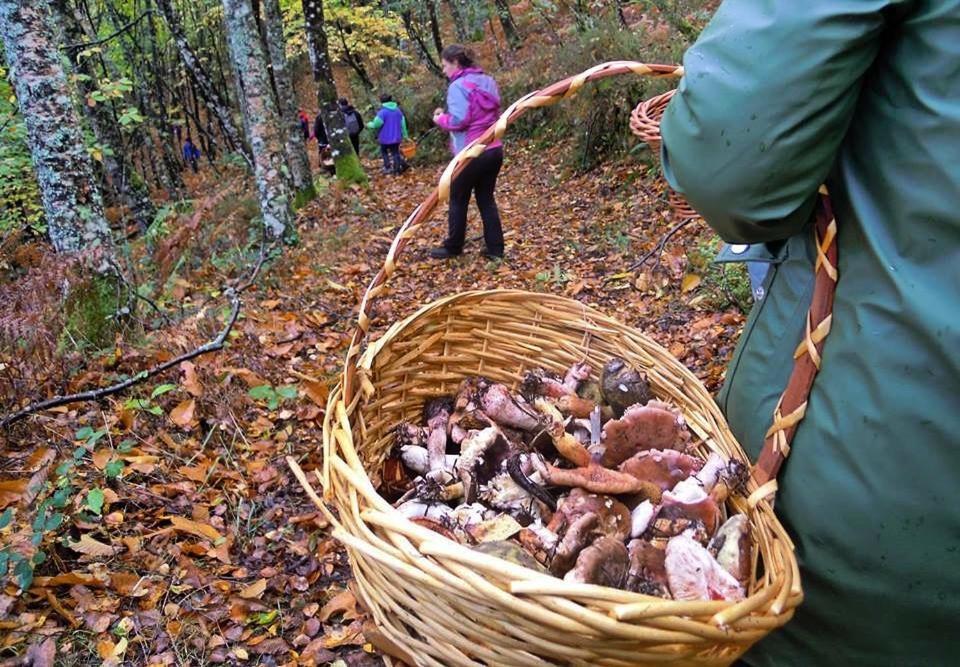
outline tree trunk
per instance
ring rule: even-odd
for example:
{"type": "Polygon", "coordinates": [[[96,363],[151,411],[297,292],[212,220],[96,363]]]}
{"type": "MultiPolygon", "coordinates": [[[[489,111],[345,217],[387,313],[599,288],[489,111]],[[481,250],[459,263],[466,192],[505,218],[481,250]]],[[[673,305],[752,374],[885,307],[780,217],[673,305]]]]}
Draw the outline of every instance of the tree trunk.
{"type": "Polygon", "coordinates": [[[438,17],[436,4],[436,0],[426,0],[432,37],[439,58],[440,58],[443,50],[443,46],[438,17]]]}
{"type": "Polygon", "coordinates": [[[241,97],[247,121],[247,130],[253,152],[254,172],[259,194],[264,227],[268,238],[278,239],[292,232],[293,219],[290,192],[281,136],[279,119],[270,88],[266,61],[249,0],[222,0],[224,11],[230,53],[240,75],[241,97]]]}
{"type": "Polygon", "coordinates": [[[507,40],[513,50],[517,48],[522,44],[522,39],[512,16],[509,6],[508,0],[495,0],[496,9],[503,30],[507,40]]]}
{"type": "Polygon", "coordinates": [[[181,60],[200,91],[209,111],[216,116],[223,132],[233,149],[240,151],[248,163],[253,166],[250,152],[233,120],[228,104],[223,100],[188,42],[177,15],[172,5],[172,0],[156,0],[157,6],[164,17],[177,48],[181,60]]]}
{"type": "Polygon", "coordinates": [[[375,87],[360,59],[350,49],[347,42],[345,32],[341,23],[337,21],[334,26],[339,40],[344,53],[344,59],[349,66],[354,70],[361,82],[368,91],[374,91],[375,87]]]}
{"type": "Polygon", "coordinates": [[[73,252],[98,245],[112,252],[112,237],[104,215],[100,194],[93,180],[91,160],[87,153],[79,129],[79,119],[73,106],[54,31],[49,0],[0,0],[0,36],[21,112],[26,124],[32,159],[36,173],[51,241],[58,252],[73,252]]]}
{"type": "Polygon", "coordinates": [[[405,10],[400,13],[401,18],[409,37],[417,45],[421,58],[429,70],[438,77],[445,80],[445,76],[441,67],[433,58],[429,51],[425,42],[414,24],[413,18],[410,10],[405,10]]]}
{"type": "Polygon", "coordinates": [[[464,17],[461,8],[458,4],[458,0],[445,0],[450,12],[451,18],[458,41],[464,43],[468,41],[468,33],[464,17]]]}
{"type": "MultiPolygon", "coordinates": [[[[157,209],[150,199],[148,190],[136,171],[131,168],[128,157],[128,148],[118,128],[115,115],[105,103],[98,103],[94,106],[83,105],[83,110],[98,141],[112,151],[113,155],[104,154],[102,161],[109,183],[116,195],[118,201],[129,210],[131,217],[141,230],[145,231],[152,223],[157,209]]],[[[62,23],[64,34],[71,43],[79,43],[89,38],[78,17],[65,0],[56,0],[57,16],[62,23]]],[[[74,69],[90,78],[78,81],[78,88],[85,97],[97,89],[93,82],[98,79],[89,59],[79,59],[77,48],[68,48],[67,52],[74,69]]]]}
{"type": "Polygon", "coordinates": [[[367,183],[367,177],[349,139],[344,120],[337,103],[338,97],[332,71],[324,23],[322,0],[302,0],[308,47],[314,79],[317,89],[318,107],[336,167],[336,177],[343,183],[367,183]]]}
{"type": "Polygon", "coordinates": [[[287,163],[290,169],[293,184],[298,194],[298,198],[311,198],[315,195],[311,170],[301,129],[296,101],[285,54],[285,41],[281,14],[278,0],[262,0],[266,41],[269,53],[279,110],[285,131],[287,163]]]}

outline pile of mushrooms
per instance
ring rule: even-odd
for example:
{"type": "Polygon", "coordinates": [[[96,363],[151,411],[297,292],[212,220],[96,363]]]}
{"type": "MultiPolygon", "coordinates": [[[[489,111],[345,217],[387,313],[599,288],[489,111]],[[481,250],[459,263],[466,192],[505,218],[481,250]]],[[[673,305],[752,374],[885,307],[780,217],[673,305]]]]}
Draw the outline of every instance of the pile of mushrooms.
{"type": "Polygon", "coordinates": [[[422,425],[403,423],[397,425],[394,455],[401,460],[411,481],[394,505],[407,518],[473,548],[576,582],[607,586],[667,598],[686,600],[738,600],[744,598],[751,573],[749,524],[745,515],[736,514],[725,521],[724,500],[746,482],[746,466],[711,452],[706,461],[692,454],[692,436],[678,408],[653,398],[645,375],[616,356],[605,363],[599,382],[590,379],[591,369],[584,362],[573,365],[562,378],[540,368],[527,372],[516,395],[506,386],[478,376],[464,379],[455,396],[433,398],[424,405],[422,425]]]}

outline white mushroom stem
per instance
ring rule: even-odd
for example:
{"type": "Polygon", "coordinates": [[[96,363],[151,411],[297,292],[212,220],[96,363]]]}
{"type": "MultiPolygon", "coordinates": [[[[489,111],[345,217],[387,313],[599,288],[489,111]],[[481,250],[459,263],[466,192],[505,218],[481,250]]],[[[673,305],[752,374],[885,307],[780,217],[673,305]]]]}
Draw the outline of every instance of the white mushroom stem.
{"type": "Polygon", "coordinates": [[[659,505],[655,505],[649,500],[645,500],[637,505],[633,510],[631,514],[631,528],[630,537],[637,538],[646,531],[659,509],[659,505]]]}
{"type": "Polygon", "coordinates": [[[430,503],[417,500],[411,500],[401,504],[396,509],[408,519],[423,517],[433,519],[443,519],[448,518],[451,513],[451,509],[446,505],[442,503],[430,503]]]}
{"type": "MultiPolygon", "coordinates": [[[[412,472],[419,474],[427,473],[429,469],[429,455],[426,447],[414,445],[405,445],[400,448],[401,454],[401,459],[405,466],[412,472]]],[[[455,455],[445,455],[444,469],[450,471],[455,471],[460,456],[455,455]]]]}

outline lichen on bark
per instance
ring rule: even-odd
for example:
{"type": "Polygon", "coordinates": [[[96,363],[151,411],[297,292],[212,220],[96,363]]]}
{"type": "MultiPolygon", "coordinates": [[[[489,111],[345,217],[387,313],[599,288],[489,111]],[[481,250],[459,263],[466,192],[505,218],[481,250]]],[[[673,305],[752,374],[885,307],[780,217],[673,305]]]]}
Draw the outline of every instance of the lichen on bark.
{"type": "Polygon", "coordinates": [[[267,237],[271,239],[281,239],[288,235],[293,223],[291,188],[280,131],[280,121],[270,87],[265,55],[259,37],[249,0],[222,0],[226,23],[229,48],[240,79],[247,132],[253,155],[254,173],[260,200],[262,218],[267,237]]]}
{"type": "Polygon", "coordinates": [[[105,218],[100,194],[94,183],[92,166],[81,136],[79,118],[73,106],[59,51],[58,34],[52,21],[50,0],[0,0],[0,35],[20,109],[26,125],[32,160],[40,190],[51,240],[57,252],[72,252],[95,247],[112,248],[112,238],[105,218]]]}

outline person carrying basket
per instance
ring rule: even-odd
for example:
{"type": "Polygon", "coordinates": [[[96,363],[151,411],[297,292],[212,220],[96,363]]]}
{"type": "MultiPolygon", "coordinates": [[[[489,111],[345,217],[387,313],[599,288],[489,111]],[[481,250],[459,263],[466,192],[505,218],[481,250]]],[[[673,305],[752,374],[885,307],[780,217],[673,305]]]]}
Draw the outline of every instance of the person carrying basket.
{"type": "MultiPolygon", "coordinates": [[[[473,55],[461,45],[453,44],[446,47],[441,54],[443,70],[450,81],[446,99],[447,111],[437,107],[432,116],[435,124],[450,134],[451,151],[455,154],[486,131],[500,115],[500,95],[495,81],[474,63],[473,55]]],[[[468,164],[451,184],[448,214],[448,235],[442,246],[431,250],[430,256],[435,259],[447,259],[462,254],[465,239],[467,211],[471,193],[475,195],[483,224],[485,245],[484,254],[488,259],[502,259],[504,252],[504,241],[499,213],[494,194],[497,178],[503,163],[502,142],[496,140],[491,142],[483,154],[468,164]]]]}
{"type": "Polygon", "coordinates": [[[662,120],[662,159],[666,178],[728,243],[766,244],[772,258],[764,299],[753,308],[718,400],[735,435],[750,455],[757,456],[796,356],[830,332],[816,361],[819,371],[779,478],[775,509],[794,539],[806,595],[793,620],[745,654],[748,665],[955,665],[960,641],[952,627],[960,613],[960,374],[960,72],[960,0],[929,2],[822,0],[801,3],[725,0],[684,59],[685,75],[662,120]],[[812,289],[812,267],[826,261],[813,241],[810,220],[820,184],[826,182],[835,210],[838,267],[832,316],[825,330],[808,331],[805,315],[812,289]]]}

